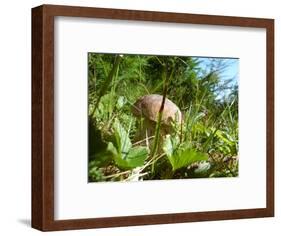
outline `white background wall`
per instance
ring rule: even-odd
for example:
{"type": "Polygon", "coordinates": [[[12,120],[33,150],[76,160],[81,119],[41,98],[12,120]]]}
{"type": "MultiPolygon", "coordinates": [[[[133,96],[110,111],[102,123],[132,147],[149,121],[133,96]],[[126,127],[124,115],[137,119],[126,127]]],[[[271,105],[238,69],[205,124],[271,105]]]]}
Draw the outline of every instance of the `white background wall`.
{"type": "MultiPolygon", "coordinates": [[[[280,75],[281,55],[280,45],[281,35],[281,15],[277,0],[251,0],[146,0],[95,0],[41,1],[37,0],[25,1],[1,1],[0,10],[0,113],[0,235],[39,235],[40,232],[30,228],[31,188],[31,91],[31,23],[30,8],[44,3],[93,6],[100,7],[182,12],[256,17],[275,18],[276,42],[275,50],[276,63],[276,86],[275,91],[281,91],[280,75]]],[[[48,233],[54,235],[123,235],[171,235],[178,233],[193,235],[258,235],[276,235],[281,228],[281,213],[279,180],[281,176],[281,162],[278,158],[281,152],[280,139],[281,132],[280,125],[281,113],[280,109],[281,95],[277,93],[276,98],[276,218],[225,221],[149,226],[75,231],[48,233]]]]}

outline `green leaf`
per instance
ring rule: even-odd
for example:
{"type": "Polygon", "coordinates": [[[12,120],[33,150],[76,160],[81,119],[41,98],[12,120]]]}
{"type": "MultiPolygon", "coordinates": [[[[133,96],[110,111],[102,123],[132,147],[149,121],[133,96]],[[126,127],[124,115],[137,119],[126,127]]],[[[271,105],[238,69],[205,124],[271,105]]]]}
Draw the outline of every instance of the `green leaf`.
{"type": "Polygon", "coordinates": [[[148,149],[145,147],[138,146],[140,147],[135,147],[131,149],[130,149],[128,154],[125,158],[125,159],[128,163],[130,167],[136,167],[141,166],[145,163],[144,162],[148,155],[148,149]]]}
{"type": "Polygon", "coordinates": [[[126,161],[122,159],[122,154],[118,152],[118,151],[110,141],[108,144],[108,150],[111,154],[112,155],[115,162],[117,166],[121,169],[127,169],[127,165],[126,161]]]}
{"type": "Polygon", "coordinates": [[[113,155],[114,160],[116,164],[120,169],[124,169],[124,170],[128,169],[132,169],[143,165],[148,155],[148,151],[146,147],[135,147],[130,149],[127,155],[125,155],[118,153],[116,148],[114,147],[112,143],[110,143],[108,147],[113,155]]]}
{"type": "Polygon", "coordinates": [[[120,109],[126,104],[126,98],[124,96],[120,96],[117,101],[116,106],[119,110],[120,109]]]}
{"type": "Polygon", "coordinates": [[[120,123],[118,119],[116,119],[114,123],[113,129],[114,129],[115,138],[116,146],[118,150],[118,152],[126,155],[131,147],[132,147],[132,144],[130,140],[128,132],[126,131],[120,123]]]}
{"type": "Polygon", "coordinates": [[[118,151],[117,150],[111,142],[109,142],[107,147],[107,151],[113,155],[114,156],[118,156],[118,151]]]}
{"type": "Polygon", "coordinates": [[[163,146],[163,150],[168,157],[172,156],[174,151],[174,150],[173,146],[172,141],[169,135],[167,135],[164,141],[163,146]]]}
{"type": "Polygon", "coordinates": [[[144,162],[148,155],[148,151],[146,147],[133,147],[132,149],[132,144],[130,139],[129,136],[129,131],[127,132],[122,126],[118,120],[116,120],[114,124],[115,141],[115,145],[114,147],[113,143],[109,143],[107,148],[113,156],[113,158],[117,166],[121,169],[132,169],[136,167],[141,166],[145,163],[144,162]]]}
{"type": "Polygon", "coordinates": [[[179,146],[180,144],[180,140],[178,136],[171,137],[170,135],[166,135],[163,145],[163,149],[167,156],[172,156],[173,154],[179,146]]]}
{"type": "Polygon", "coordinates": [[[180,146],[177,142],[177,141],[172,138],[168,135],[165,140],[163,145],[163,149],[169,160],[173,170],[174,171],[181,168],[186,167],[196,162],[208,160],[208,156],[205,154],[197,151],[191,148],[183,147],[180,146]]]}
{"type": "Polygon", "coordinates": [[[182,149],[184,150],[179,149],[179,150],[175,152],[172,156],[168,157],[172,166],[173,170],[174,171],[181,168],[186,167],[193,163],[200,161],[204,161],[208,160],[208,158],[206,154],[198,152],[193,149],[182,149]]]}
{"type": "Polygon", "coordinates": [[[229,135],[226,135],[228,134],[220,130],[219,129],[216,133],[216,136],[219,138],[225,143],[230,146],[235,144],[235,140],[234,142],[229,135]]]}

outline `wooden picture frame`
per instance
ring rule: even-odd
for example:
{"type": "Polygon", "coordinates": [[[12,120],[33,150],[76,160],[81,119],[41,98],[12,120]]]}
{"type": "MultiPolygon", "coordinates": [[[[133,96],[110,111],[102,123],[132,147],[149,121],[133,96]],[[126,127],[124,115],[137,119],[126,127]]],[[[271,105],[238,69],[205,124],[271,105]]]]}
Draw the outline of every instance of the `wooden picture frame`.
{"type": "Polygon", "coordinates": [[[264,19],[237,17],[159,12],[97,8],[65,6],[47,5],[43,5],[32,9],[32,227],[44,231],[79,229],[107,227],[174,223],[217,220],[238,219],[246,218],[269,217],[274,216],[274,20],[270,19],[264,19]],[[109,19],[118,20],[128,20],[154,22],[167,22],[199,25],[203,24],[208,25],[230,26],[260,28],[266,29],[266,207],[255,209],[241,209],[217,211],[143,215],[99,218],[81,219],[59,220],[54,220],[54,114],[54,18],[57,16],[80,17],[109,19]]]}

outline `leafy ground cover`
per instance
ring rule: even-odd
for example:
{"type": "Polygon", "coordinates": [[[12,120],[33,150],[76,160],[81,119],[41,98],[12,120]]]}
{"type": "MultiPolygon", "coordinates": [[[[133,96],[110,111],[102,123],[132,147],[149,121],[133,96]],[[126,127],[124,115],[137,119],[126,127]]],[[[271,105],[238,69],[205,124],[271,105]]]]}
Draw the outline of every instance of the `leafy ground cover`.
{"type": "Polygon", "coordinates": [[[88,53],[88,60],[88,140],[89,168],[88,177],[90,182],[109,181],[131,181],[219,177],[234,177],[238,175],[238,88],[236,78],[227,78],[225,71],[229,69],[232,63],[237,63],[237,59],[206,58],[192,57],[168,56],[122,55],[88,53]],[[169,131],[164,131],[164,125],[161,121],[161,110],[159,110],[157,121],[150,125],[154,126],[152,134],[147,135],[144,118],[136,117],[132,112],[132,107],[139,98],[150,94],[158,94],[173,101],[179,108],[182,114],[182,120],[180,124],[172,122],[169,131]]]}

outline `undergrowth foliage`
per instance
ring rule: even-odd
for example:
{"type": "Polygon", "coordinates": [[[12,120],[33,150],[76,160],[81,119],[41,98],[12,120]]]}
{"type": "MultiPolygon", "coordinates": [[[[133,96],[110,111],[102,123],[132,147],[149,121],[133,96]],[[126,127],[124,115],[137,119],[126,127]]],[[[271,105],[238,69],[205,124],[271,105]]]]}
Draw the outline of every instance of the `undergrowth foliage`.
{"type": "Polygon", "coordinates": [[[235,59],[205,58],[170,56],[116,55],[88,53],[88,140],[89,168],[88,177],[90,182],[109,181],[136,181],[162,179],[198,178],[217,177],[234,177],[238,175],[238,86],[235,78],[224,78],[223,73],[235,59]],[[182,120],[180,124],[173,122],[167,131],[161,121],[161,109],[159,110],[158,119],[154,124],[155,132],[149,136],[146,129],[147,125],[145,118],[135,117],[132,112],[132,106],[140,97],[151,94],[159,94],[169,99],[178,106],[182,113],[182,120]]]}

